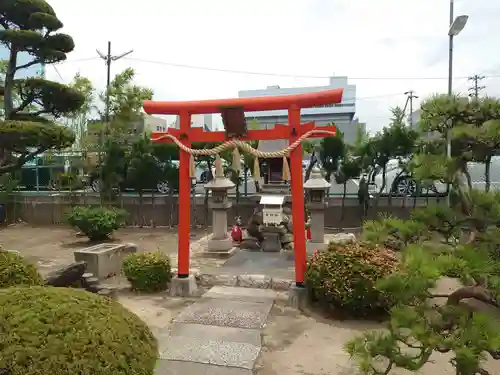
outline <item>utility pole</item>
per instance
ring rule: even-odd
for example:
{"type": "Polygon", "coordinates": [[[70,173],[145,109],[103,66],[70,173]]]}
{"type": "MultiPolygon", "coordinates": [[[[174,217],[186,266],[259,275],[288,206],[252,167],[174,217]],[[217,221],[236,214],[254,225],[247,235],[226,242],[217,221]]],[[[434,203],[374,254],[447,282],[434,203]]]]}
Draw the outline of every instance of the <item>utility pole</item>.
{"type": "Polygon", "coordinates": [[[412,90],[410,90],[404,93],[407,97],[407,98],[404,109],[403,108],[403,113],[406,113],[406,109],[409,103],[409,121],[410,127],[413,127],[413,119],[412,115],[413,111],[413,99],[418,99],[418,96],[416,96],[414,91],[412,90]]]}
{"type": "Polygon", "coordinates": [[[108,47],[107,54],[105,55],[97,49],[96,50],[100,58],[104,60],[107,68],[107,78],[106,91],[105,114],[105,119],[106,123],[109,123],[109,92],[111,76],[111,62],[116,61],[132,53],[133,50],[117,55],[113,56],[111,53],[111,43],[112,42],[108,41],[108,47]]]}
{"type": "MultiPolygon", "coordinates": [[[[106,127],[109,127],[110,107],[110,93],[111,67],[111,62],[116,61],[132,53],[133,50],[128,51],[119,55],[112,56],[111,51],[111,41],[108,41],[107,55],[104,55],[100,50],[96,49],[96,51],[100,58],[104,60],[106,65],[107,71],[106,93],[105,98],[105,119],[106,127]]],[[[103,129],[101,129],[99,143],[101,150],[103,145],[103,129]]],[[[101,153],[99,153],[99,159],[101,159],[101,153]]]]}
{"type": "Polygon", "coordinates": [[[469,92],[470,92],[469,96],[477,99],[479,96],[479,92],[485,88],[485,86],[479,86],[479,82],[483,80],[485,77],[481,75],[476,74],[468,78],[469,81],[474,81],[473,86],[469,88],[469,92]]]}

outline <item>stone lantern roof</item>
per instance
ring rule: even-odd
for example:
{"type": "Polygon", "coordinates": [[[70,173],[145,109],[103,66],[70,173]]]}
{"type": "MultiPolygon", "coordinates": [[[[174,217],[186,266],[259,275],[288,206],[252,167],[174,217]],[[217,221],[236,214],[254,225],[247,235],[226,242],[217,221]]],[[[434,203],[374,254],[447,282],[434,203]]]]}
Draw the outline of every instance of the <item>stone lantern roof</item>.
{"type": "Polygon", "coordinates": [[[203,186],[207,190],[211,190],[220,191],[227,190],[231,189],[235,187],[234,183],[224,176],[216,176],[216,177],[203,186]]]}
{"type": "Polygon", "coordinates": [[[315,167],[312,170],[310,177],[304,184],[304,189],[313,190],[324,190],[331,187],[331,184],[325,180],[319,168],[315,167]]]}

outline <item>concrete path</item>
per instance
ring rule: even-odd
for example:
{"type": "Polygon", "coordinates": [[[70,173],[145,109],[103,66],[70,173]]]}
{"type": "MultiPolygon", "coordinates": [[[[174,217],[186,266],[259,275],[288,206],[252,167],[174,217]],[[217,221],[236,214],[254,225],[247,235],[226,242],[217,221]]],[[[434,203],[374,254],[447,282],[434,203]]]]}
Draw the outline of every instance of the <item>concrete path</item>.
{"type": "Polygon", "coordinates": [[[264,326],[277,294],[273,291],[268,289],[259,289],[216,286],[211,289],[198,301],[182,310],[174,319],[169,329],[157,334],[159,345],[159,358],[156,375],[250,375],[261,350],[261,331],[264,326]]]}

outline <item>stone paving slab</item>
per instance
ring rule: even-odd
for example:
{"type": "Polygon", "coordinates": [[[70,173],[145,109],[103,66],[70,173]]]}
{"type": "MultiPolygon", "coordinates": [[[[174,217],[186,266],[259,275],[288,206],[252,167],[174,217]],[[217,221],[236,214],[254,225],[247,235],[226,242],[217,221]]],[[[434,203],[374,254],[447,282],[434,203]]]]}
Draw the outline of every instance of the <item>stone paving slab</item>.
{"type": "Polygon", "coordinates": [[[226,341],[251,344],[257,346],[261,346],[261,334],[259,329],[246,329],[230,327],[224,327],[207,325],[174,323],[170,328],[170,335],[164,339],[166,344],[167,344],[170,337],[174,336],[190,338],[203,338],[207,340],[226,341]]]}
{"type": "Polygon", "coordinates": [[[226,299],[247,302],[268,303],[273,301],[278,298],[278,294],[276,291],[269,289],[243,288],[241,287],[219,286],[214,286],[207,292],[203,296],[203,298],[226,299]]]}
{"type": "Polygon", "coordinates": [[[256,329],[263,328],[273,303],[251,303],[247,302],[207,298],[203,299],[184,309],[173,321],[175,323],[182,323],[201,324],[228,327],[256,329]]]}
{"type": "Polygon", "coordinates": [[[165,360],[159,359],[157,365],[155,375],[252,375],[252,370],[233,367],[228,367],[213,365],[191,362],[177,361],[165,360]]]}
{"type": "Polygon", "coordinates": [[[246,343],[215,340],[209,340],[198,338],[172,336],[168,342],[166,350],[160,354],[160,359],[195,362],[209,364],[213,364],[221,366],[238,367],[251,370],[260,352],[260,347],[246,343]]]}

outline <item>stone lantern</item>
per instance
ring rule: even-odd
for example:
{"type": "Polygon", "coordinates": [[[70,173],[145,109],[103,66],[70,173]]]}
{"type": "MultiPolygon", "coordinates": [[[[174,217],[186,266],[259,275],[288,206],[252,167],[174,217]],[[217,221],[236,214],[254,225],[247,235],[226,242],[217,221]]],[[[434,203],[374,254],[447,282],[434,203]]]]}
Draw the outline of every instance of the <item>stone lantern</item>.
{"type": "Polygon", "coordinates": [[[311,239],[308,244],[308,249],[313,251],[316,250],[324,250],[326,246],[324,239],[324,221],[325,209],[328,205],[325,198],[327,192],[332,185],[324,179],[319,168],[315,167],[312,171],[309,179],[304,184],[304,188],[307,194],[307,207],[311,214],[311,220],[310,224],[311,232],[311,239]]]}
{"type": "Polygon", "coordinates": [[[233,244],[232,240],[228,234],[228,226],[227,215],[228,211],[232,205],[228,198],[228,190],[234,188],[235,184],[222,175],[223,176],[217,176],[205,185],[204,188],[211,191],[212,195],[210,203],[210,207],[212,210],[212,224],[213,232],[208,241],[208,252],[219,255],[230,255],[233,250],[233,244]]]}

